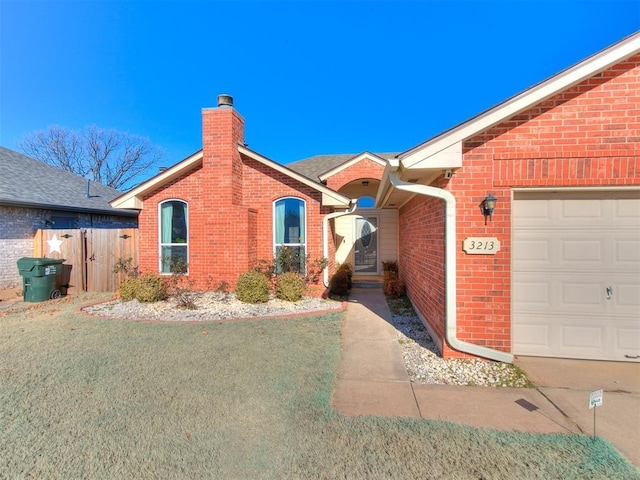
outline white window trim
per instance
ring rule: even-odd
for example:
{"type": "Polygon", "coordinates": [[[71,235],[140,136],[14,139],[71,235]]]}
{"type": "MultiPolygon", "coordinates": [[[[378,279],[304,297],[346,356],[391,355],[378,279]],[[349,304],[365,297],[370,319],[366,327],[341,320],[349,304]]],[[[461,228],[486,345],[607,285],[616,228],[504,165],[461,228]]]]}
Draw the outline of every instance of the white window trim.
{"type": "Polygon", "coordinates": [[[279,197],[272,202],[272,235],[273,253],[273,257],[275,260],[278,246],[304,246],[305,258],[308,254],[307,248],[308,228],[308,212],[306,200],[302,198],[293,196],[287,196],[283,197],[279,197]],[[276,243],[276,205],[279,201],[291,199],[302,201],[304,205],[305,214],[304,229],[305,227],[304,243],[281,243],[283,244],[276,243]]]}
{"type": "Polygon", "coordinates": [[[182,247],[186,246],[187,252],[186,256],[187,258],[187,270],[184,274],[189,274],[189,238],[190,234],[189,215],[189,204],[184,200],[177,198],[169,198],[171,199],[166,199],[159,203],[157,211],[158,219],[158,271],[160,275],[172,275],[172,272],[162,272],[162,246],[178,246],[182,247]],[[164,244],[161,242],[162,234],[162,205],[168,202],[179,202],[185,204],[187,213],[185,221],[187,230],[186,243],[172,243],[164,244]]]}

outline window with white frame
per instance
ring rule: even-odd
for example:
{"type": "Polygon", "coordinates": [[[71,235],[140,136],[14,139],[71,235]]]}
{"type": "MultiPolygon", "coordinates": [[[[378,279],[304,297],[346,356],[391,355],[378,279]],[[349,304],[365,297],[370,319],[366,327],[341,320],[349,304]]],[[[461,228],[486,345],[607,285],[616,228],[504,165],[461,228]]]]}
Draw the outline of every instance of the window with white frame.
{"type": "Polygon", "coordinates": [[[185,268],[188,264],[188,208],[186,202],[178,200],[169,200],[159,204],[159,225],[160,273],[173,273],[178,266],[185,268]]]}
{"type": "Polygon", "coordinates": [[[279,273],[289,271],[301,273],[305,273],[306,255],[306,205],[305,201],[294,197],[285,197],[274,202],[274,254],[276,261],[276,271],[279,273]]]}

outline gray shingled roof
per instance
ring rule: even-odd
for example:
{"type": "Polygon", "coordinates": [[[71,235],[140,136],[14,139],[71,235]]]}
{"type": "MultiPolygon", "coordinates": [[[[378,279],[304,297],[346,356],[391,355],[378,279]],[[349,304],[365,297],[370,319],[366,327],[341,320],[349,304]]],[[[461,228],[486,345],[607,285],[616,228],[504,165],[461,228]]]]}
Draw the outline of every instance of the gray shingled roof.
{"type": "MultiPolygon", "coordinates": [[[[319,177],[323,174],[361,154],[363,152],[356,154],[318,155],[294,162],[285,166],[304,176],[314,181],[319,182],[319,177]]],[[[395,157],[398,153],[373,153],[377,156],[387,160],[395,157]]]]}
{"type": "Polygon", "coordinates": [[[99,213],[122,216],[136,216],[138,212],[131,210],[116,209],[110,206],[109,201],[123,193],[111,187],[95,182],[90,182],[87,190],[87,179],[54,167],[42,162],[4,147],[0,147],[0,205],[20,206],[99,213]]]}

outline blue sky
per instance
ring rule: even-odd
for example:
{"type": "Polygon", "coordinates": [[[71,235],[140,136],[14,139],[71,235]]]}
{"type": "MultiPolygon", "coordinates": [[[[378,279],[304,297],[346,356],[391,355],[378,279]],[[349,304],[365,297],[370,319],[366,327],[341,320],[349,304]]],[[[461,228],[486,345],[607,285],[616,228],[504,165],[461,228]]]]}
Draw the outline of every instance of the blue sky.
{"type": "Polygon", "coordinates": [[[276,161],[286,163],[318,154],[403,151],[469,118],[640,29],[640,2],[634,1],[384,1],[60,1],[0,0],[0,145],[14,149],[23,135],[56,124],[77,129],[92,124],[145,136],[164,150],[163,165],[171,165],[201,148],[201,108],[215,106],[218,93],[232,94],[236,109],[245,117],[245,138],[251,148],[276,161]]]}

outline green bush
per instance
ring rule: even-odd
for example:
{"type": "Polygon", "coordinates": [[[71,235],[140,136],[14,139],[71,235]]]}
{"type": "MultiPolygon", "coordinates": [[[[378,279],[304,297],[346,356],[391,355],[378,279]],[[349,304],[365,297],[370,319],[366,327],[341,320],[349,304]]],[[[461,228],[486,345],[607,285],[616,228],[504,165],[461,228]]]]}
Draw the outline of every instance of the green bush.
{"type": "Polygon", "coordinates": [[[267,279],[264,274],[253,270],[241,274],[238,280],[236,288],[236,295],[239,300],[246,303],[266,303],[269,299],[269,287],[267,279]]]}
{"type": "Polygon", "coordinates": [[[138,277],[138,286],[136,294],[136,297],[140,302],[149,303],[165,300],[168,298],[168,291],[165,279],[154,273],[147,273],[138,277]]]}
{"type": "Polygon", "coordinates": [[[338,270],[331,278],[329,283],[330,293],[335,295],[342,296],[346,296],[350,288],[350,280],[349,276],[346,271],[342,270],[338,270]]]}
{"type": "Polygon", "coordinates": [[[301,300],[305,289],[304,279],[299,274],[292,272],[288,272],[278,276],[276,280],[276,297],[283,300],[295,302],[301,300]]]}
{"type": "Polygon", "coordinates": [[[135,299],[138,287],[138,277],[126,277],[121,283],[119,288],[120,296],[121,300],[126,302],[135,299]]]}
{"type": "Polygon", "coordinates": [[[136,277],[127,277],[120,285],[120,298],[124,301],[129,301],[135,299],[141,302],[150,303],[168,299],[168,290],[166,280],[158,275],[153,273],[147,273],[136,277]]]}

